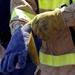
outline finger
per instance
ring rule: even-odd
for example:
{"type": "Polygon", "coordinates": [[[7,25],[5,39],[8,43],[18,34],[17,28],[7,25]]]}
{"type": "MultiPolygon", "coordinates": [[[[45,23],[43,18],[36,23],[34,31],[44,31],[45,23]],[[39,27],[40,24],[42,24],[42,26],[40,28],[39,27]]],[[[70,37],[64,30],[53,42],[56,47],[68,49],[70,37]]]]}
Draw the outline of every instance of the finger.
{"type": "Polygon", "coordinates": [[[7,74],[8,72],[7,67],[9,55],[7,56],[6,56],[2,59],[1,64],[1,69],[2,73],[7,74]]]}
{"type": "Polygon", "coordinates": [[[7,66],[7,70],[11,72],[12,71],[15,69],[15,66],[18,60],[18,58],[17,53],[12,53],[9,58],[8,65],[7,66]]]}
{"type": "Polygon", "coordinates": [[[18,53],[18,65],[20,68],[24,68],[26,65],[27,56],[28,52],[27,51],[23,51],[20,53],[18,53]]]}

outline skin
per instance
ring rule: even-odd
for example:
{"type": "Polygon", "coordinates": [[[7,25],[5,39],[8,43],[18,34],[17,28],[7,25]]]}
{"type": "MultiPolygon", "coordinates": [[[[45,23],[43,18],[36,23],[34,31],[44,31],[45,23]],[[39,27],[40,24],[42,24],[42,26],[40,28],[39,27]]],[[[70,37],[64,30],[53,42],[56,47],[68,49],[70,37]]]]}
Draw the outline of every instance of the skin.
{"type": "Polygon", "coordinates": [[[5,53],[5,51],[4,47],[0,44],[0,62],[3,57],[5,53]]]}

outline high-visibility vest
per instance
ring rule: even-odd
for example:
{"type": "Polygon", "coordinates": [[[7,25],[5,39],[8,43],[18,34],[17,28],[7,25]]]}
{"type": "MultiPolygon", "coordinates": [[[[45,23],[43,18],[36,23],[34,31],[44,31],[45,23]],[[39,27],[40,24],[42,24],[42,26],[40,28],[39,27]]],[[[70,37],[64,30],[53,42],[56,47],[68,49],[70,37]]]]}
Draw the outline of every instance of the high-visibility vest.
{"type": "MultiPolygon", "coordinates": [[[[72,53],[61,55],[56,56],[52,55],[45,54],[41,52],[40,52],[39,56],[40,54],[39,59],[40,57],[40,63],[43,64],[52,66],[57,67],[65,65],[68,65],[75,64],[75,60],[74,56],[75,58],[75,53],[72,53]],[[50,61],[49,62],[49,60],[50,60],[50,61]]],[[[65,4],[67,5],[71,5],[70,4],[69,0],[38,0],[38,3],[39,9],[43,9],[52,10],[58,7],[60,7],[65,4]]],[[[32,14],[25,11],[19,11],[22,12],[20,14],[26,14],[30,19],[34,19],[33,18],[35,15],[32,14]]],[[[19,15],[19,13],[18,14],[17,9],[14,9],[13,14],[12,12],[11,20],[15,17],[19,15]]],[[[73,0],[73,3],[75,3],[75,0],[73,0]]]]}
{"type": "MultiPolygon", "coordinates": [[[[58,7],[60,7],[65,4],[68,5],[70,4],[69,0],[38,0],[38,5],[39,9],[43,9],[52,10],[58,7]]],[[[33,19],[35,15],[27,12],[25,11],[20,10],[16,9],[15,8],[11,16],[11,20],[15,17],[19,15],[19,14],[23,14],[22,15],[24,14],[26,15],[31,19],[33,19]],[[18,12],[19,12],[19,13],[18,14],[18,12]]],[[[75,0],[73,0],[73,4],[75,1],[75,0]]]]}
{"type": "MultiPolygon", "coordinates": [[[[58,7],[61,7],[63,5],[68,5],[66,6],[70,5],[70,0],[38,0],[40,10],[41,9],[43,9],[52,10],[58,7]]],[[[75,0],[72,0],[73,3],[75,3],[75,0]]]]}
{"type": "MultiPolygon", "coordinates": [[[[39,54],[40,63],[46,65],[55,67],[59,67],[67,65],[74,65],[75,63],[75,53],[71,53],[60,55],[55,55],[57,56],[54,55],[46,54],[40,51],[39,54]]],[[[68,5],[66,6],[70,5],[70,0],[57,0],[59,1],[55,0],[39,0],[39,9],[46,10],[52,10],[58,7],[61,7],[63,5],[68,5]]],[[[75,0],[71,1],[74,3],[75,3],[75,0]]]]}

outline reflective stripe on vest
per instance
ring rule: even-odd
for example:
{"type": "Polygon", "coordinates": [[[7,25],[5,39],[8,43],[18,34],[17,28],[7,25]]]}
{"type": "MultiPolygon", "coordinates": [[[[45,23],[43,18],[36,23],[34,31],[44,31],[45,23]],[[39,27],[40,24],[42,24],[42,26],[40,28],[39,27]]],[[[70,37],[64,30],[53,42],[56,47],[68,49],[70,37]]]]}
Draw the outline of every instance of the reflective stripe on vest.
{"type": "Polygon", "coordinates": [[[68,5],[69,5],[69,0],[38,0],[40,10],[41,9],[51,9],[49,10],[54,9],[58,7],[62,7],[60,6],[65,4],[68,5]]]}
{"type": "Polygon", "coordinates": [[[41,52],[40,53],[40,57],[39,55],[40,61],[40,63],[46,65],[50,66],[57,67],[68,65],[75,65],[75,53],[64,54],[62,55],[57,56],[45,54],[41,52]]]}
{"type": "Polygon", "coordinates": [[[22,17],[20,16],[25,17],[23,16],[30,18],[28,19],[33,19],[35,15],[32,14],[18,9],[15,9],[12,14],[11,19],[11,20],[16,17],[19,16],[17,17],[22,17]]]}

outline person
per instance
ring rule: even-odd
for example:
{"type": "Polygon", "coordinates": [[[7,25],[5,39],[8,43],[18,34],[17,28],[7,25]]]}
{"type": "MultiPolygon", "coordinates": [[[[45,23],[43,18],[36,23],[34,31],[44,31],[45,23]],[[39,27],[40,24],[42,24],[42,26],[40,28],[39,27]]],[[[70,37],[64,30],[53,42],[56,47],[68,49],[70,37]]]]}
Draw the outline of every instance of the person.
{"type": "MultiPolygon", "coordinates": [[[[75,71],[74,63],[75,64],[73,57],[74,53],[74,41],[73,37],[72,32],[74,33],[74,28],[73,30],[74,22],[74,7],[75,5],[70,6],[67,8],[68,7],[63,8],[63,12],[62,10],[58,9],[55,10],[54,9],[58,7],[63,7],[66,3],[66,5],[70,5],[71,2],[72,4],[72,1],[66,0],[62,0],[58,2],[49,0],[38,0],[38,4],[37,2],[36,4],[37,0],[31,0],[33,1],[27,0],[21,0],[17,1],[15,0],[11,0],[11,12],[12,14],[10,24],[11,31],[12,37],[7,48],[4,59],[2,60],[3,64],[2,66],[1,64],[1,70],[3,73],[7,73],[14,70],[16,65],[16,68],[23,68],[27,66],[26,64],[28,52],[28,49],[32,59],[37,64],[39,64],[39,65],[35,73],[35,74],[40,75],[71,75],[69,74],[74,75],[75,71]],[[39,37],[38,40],[42,39],[42,46],[39,47],[42,47],[38,49],[42,50],[40,52],[40,64],[39,63],[39,62],[36,51],[36,47],[38,48],[36,44],[34,43],[35,39],[33,39],[37,37],[37,36],[39,37]],[[64,22],[61,16],[61,13],[64,19],[64,22]],[[54,10],[54,11],[50,11],[52,10],[54,10]],[[47,12],[44,11],[48,11],[49,12],[47,12]],[[32,50],[32,52],[29,51],[32,50]],[[62,13],[60,12],[62,11],[62,13]],[[69,59],[70,57],[70,61],[69,59]],[[11,61],[12,59],[12,63],[11,61]],[[37,14],[39,15],[36,15],[37,14]],[[47,31],[44,31],[45,30],[47,31]],[[36,58],[38,59],[35,59],[36,58]]],[[[30,71],[29,69],[28,73],[31,74],[29,71],[30,71]]],[[[73,4],[75,1],[73,0],[73,1],[73,4]]],[[[27,75],[26,72],[24,73],[27,75]]]]}
{"type": "MultiPolygon", "coordinates": [[[[10,16],[12,15],[10,14],[10,0],[6,1],[5,0],[2,0],[0,1],[0,8],[2,10],[2,12],[0,12],[1,15],[0,22],[1,22],[0,32],[1,34],[0,34],[0,42],[2,46],[6,49],[9,42],[11,36],[11,34],[10,34],[9,21],[10,21],[10,16]],[[4,4],[5,6],[3,6],[4,4]],[[7,36],[7,38],[5,38],[7,36]],[[4,3],[5,3],[5,4],[4,3]],[[3,15],[2,15],[3,14],[3,15]],[[6,17],[7,16],[7,17],[6,17]]],[[[30,57],[28,56],[28,59],[27,62],[28,64],[27,64],[27,68],[24,68],[24,69],[19,69],[20,70],[16,69],[16,70],[14,70],[13,72],[9,72],[9,74],[6,74],[7,73],[4,74],[0,72],[0,75],[20,75],[23,74],[24,71],[26,71],[27,73],[26,74],[28,74],[29,72],[28,72],[30,70],[30,65],[32,64],[32,65],[34,65],[34,66],[31,66],[33,69],[30,72],[31,75],[33,75],[33,71],[35,70],[36,67],[36,65],[35,65],[31,62],[30,57]],[[30,61],[31,63],[29,63],[30,61]],[[29,68],[28,68],[29,65],[29,68]]],[[[36,40],[37,42],[38,40],[36,40]]]]}

